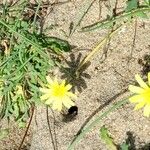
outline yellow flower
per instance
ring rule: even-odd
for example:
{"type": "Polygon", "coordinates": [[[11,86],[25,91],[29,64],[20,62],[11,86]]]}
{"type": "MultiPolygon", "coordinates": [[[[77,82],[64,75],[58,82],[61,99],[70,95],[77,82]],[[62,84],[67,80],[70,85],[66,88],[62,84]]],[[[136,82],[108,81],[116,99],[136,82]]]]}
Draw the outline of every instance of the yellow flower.
{"type": "Polygon", "coordinates": [[[23,96],[24,95],[22,86],[21,85],[17,85],[16,88],[16,94],[18,95],[22,95],[23,96]]]}
{"type": "Polygon", "coordinates": [[[62,83],[58,83],[58,80],[55,78],[54,82],[49,76],[46,77],[48,84],[45,86],[48,88],[40,88],[40,91],[44,93],[45,94],[40,97],[40,99],[43,101],[44,100],[46,104],[51,106],[53,110],[56,110],[61,111],[63,106],[68,107],[66,108],[71,108],[69,107],[74,106],[74,102],[70,99],[75,98],[76,98],[76,95],[71,92],[68,91],[73,87],[69,84],[66,85],[65,80],[62,81],[62,83]]]}
{"type": "Polygon", "coordinates": [[[139,75],[135,75],[135,79],[136,79],[140,86],[140,87],[132,85],[129,85],[129,90],[134,93],[136,94],[130,98],[129,99],[130,102],[133,103],[137,103],[134,109],[135,110],[137,110],[143,107],[144,107],[144,116],[149,117],[150,115],[150,71],[148,74],[148,84],[145,83],[139,75]]]}

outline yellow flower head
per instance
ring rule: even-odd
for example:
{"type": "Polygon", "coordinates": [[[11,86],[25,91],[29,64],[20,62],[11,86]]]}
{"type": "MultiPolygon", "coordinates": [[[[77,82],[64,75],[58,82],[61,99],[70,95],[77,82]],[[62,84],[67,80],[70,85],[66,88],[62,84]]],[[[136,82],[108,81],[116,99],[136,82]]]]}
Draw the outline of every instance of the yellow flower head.
{"type": "Polygon", "coordinates": [[[70,99],[75,98],[76,98],[76,95],[69,91],[72,87],[70,84],[65,85],[65,80],[62,81],[62,83],[58,83],[58,80],[55,78],[54,82],[49,76],[46,77],[48,84],[45,86],[48,88],[40,88],[40,91],[44,93],[45,94],[40,97],[40,98],[43,102],[44,99],[46,105],[51,105],[52,109],[55,110],[61,111],[63,106],[68,107],[66,108],[71,108],[69,107],[74,106],[74,102],[70,99]]]}
{"type": "Polygon", "coordinates": [[[149,117],[150,115],[150,71],[148,74],[148,85],[145,83],[139,75],[135,75],[135,79],[136,79],[140,86],[140,87],[132,85],[129,85],[129,90],[134,93],[137,94],[135,95],[130,98],[129,99],[130,102],[133,103],[137,103],[134,109],[135,110],[137,110],[143,107],[144,107],[144,116],[149,117]]]}

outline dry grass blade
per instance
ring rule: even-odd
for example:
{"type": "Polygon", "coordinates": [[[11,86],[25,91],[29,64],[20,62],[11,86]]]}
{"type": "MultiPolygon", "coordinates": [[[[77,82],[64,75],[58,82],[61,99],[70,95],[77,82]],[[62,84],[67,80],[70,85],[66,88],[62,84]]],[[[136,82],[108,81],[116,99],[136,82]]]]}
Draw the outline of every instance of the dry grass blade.
{"type": "Polygon", "coordinates": [[[103,40],[99,42],[91,52],[82,60],[76,72],[78,74],[79,71],[83,65],[87,63],[96,52],[107,42],[109,38],[113,36],[122,26],[123,25],[120,26],[106,36],[103,40]]]}

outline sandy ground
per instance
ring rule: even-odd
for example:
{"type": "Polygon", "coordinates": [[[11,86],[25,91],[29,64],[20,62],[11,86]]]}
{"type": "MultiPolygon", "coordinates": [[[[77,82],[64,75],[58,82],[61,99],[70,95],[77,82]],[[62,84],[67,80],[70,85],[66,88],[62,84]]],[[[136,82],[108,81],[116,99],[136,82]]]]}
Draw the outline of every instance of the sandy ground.
{"type": "MultiPolygon", "coordinates": [[[[74,82],[76,86],[76,92],[78,95],[78,100],[76,101],[79,111],[78,115],[75,120],[68,122],[63,121],[62,115],[56,112],[52,113],[49,109],[49,118],[53,135],[55,127],[58,150],[66,150],[69,144],[84,123],[91,117],[91,121],[97,116],[99,115],[108,108],[112,106],[113,103],[120,100],[128,95],[128,93],[122,94],[116,98],[114,97],[128,87],[128,84],[134,81],[134,75],[137,73],[141,73],[142,67],[138,62],[139,59],[143,59],[145,54],[149,55],[150,45],[150,21],[137,19],[137,29],[134,47],[133,45],[133,41],[135,34],[135,21],[125,26],[111,39],[108,47],[95,54],[91,60],[91,65],[85,70],[81,79],[74,82]],[[110,100],[110,103],[103,108],[101,107],[110,100]],[[96,112],[94,116],[91,115],[96,112]]],[[[112,113],[97,126],[92,129],[80,142],[75,148],[75,150],[107,150],[105,143],[102,142],[99,136],[100,127],[104,125],[108,128],[116,144],[120,144],[129,139],[132,144],[132,149],[136,149],[140,150],[145,145],[150,143],[150,119],[142,117],[142,110],[135,112],[132,104],[128,104],[112,113]]],[[[81,6],[82,0],[78,0],[61,5],[56,5],[46,18],[46,22],[44,28],[58,24],[52,29],[47,32],[48,36],[53,36],[68,40],[70,44],[76,47],[71,53],[71,61],[69,55],[67,56],[68,61],[74,66],[80,57],[80,53],[82,53],[81,59],[100,41],[101,41],[109,31],[105,29],[100,29],[96,31],[83,33],[76,32],[70,37],[68,39],[64,33],[68,33],[70,24],[74,20],[80,6],[81,6]]],[[[31,131],[33,135],[32,137],[30,150],[53,150],[52,143],[47,123],[46,113],[46,109],[44,106],[36,109],[36,113],[32,122],[31,131]]],[[[106,12],[108,12],[106,5],[109,5],[109,2],[105,1],[101,3],[102,9],[101,17],[99,14],[99,4],[97,0],[91,8],[83,20],[81,26],[87,25],[99,20],[99,18],[106,16],[106,12]]],[[[121,0],[117,6],[121,8],[125,1],[121,0]]],[[[113,7],[116,1],[111,1],[111,7],[113,7]]],[[[8,149],[11,149],[8,143],[8,149]]],[[[150,148],[144,149],[145,150],[149,150],[150,148]]],[[[63,71],[60,76],[64,74],[63,71]]]]}
{"type": "MultiPolygon", "coordinates": [[[[82,125],[92,113],[105,103],[112,98],[114,103],[122,98],[113,99],[112,97],[119,93],[128,86],[129,83],[134,80],[134,75],[142,70],[141,66],[138,63],[138,59],[143,58],[144,54],[149,54],[149,46],[150,30],[148,21],[138,20],[137,23],[137,30],[134,48],[132,49],[135,30],[135,22],[123,27],[116,36],[111,39],[108,49],[106,59],[102,51],[100,51],[95,55],[91,61],[91,65],[84,71],[92,78],[84,78],[86,85],[82,84],[78,84],[79,90],[80,91],[76,103],[79,108],[79,112],[78,117],[74,121],[67,123],[61,121],[61,114],[56,114],[55,116],[60,125],[56,126],[56,131],[58,146],[58,150],[63,150],[67,149],[67,146],[76,134],[82,125]],[[141,27],[144,23],[145,27],[141,27]],[[131,57],[131,50],[133,55],[131,57]],[[83,88],[87,86],[87,88],[83,88]]],[[[89,133],[85,137],[76,148],[78,150],[98,150],[96,149],[104,150],[106,149],[105,144],[100,140],[99,133],[100,127],[105,124],[108,128],[117,145],[124,142],[129,136],[133,138],[133,142],[135,139],[135,144],[137,148],[145,144],[150,142],[150,125],[149,127],[150,120],[142,117],[142,111],[134,112],[132,104],[129,104],[113,113],[89,133]]],[[[95,32],[80,33],[76,32],[70,38],[66,38],[62,31],[69,32],[69,28],[70,22],[75,20],[76,14],[81,4],[82,0],[78,0],[73,3],[69,3],[59,6],[54,7],[53,12],[48,17],[46,21],[48,25],[57,23],[58,27],[51,31],[49,31],[49,35],[56,36],[68,40],[71,44],[77,47],[73,52],[75,59],[71,54],[72,64],[76,62],[80,54],[85,55],[94,47],[96,43],[102,39],[107,34],[108,30],[98,30],[95,32]]],[[[40,127],[36,127],[36,132],[33,136],[31,147],[31,150],[44,150],[52,149],[51,140],[50,140],[45,119],[42,119],[45,115],[43,108],[39,108],[37,111],[40,127]]],[[[99,3],[96,1],[80,25],[84,26],[92,23],[99,19],[99,3]]],[[[104,5],[108,5],[107,1],[102,4],[102,16],[105,17],[107,9],[104,5]]],[[[99,110],[97,114],[92,118],[94,118],[104,110],[99,110]]],[[[118,7],[125,3],[120,1],[118,7]]],[[[110,5],[114,6],[114,1],[112,1],[110,5]]],[[[52,116],[50,112],[49,116],[52,120],[52,116]]]]}

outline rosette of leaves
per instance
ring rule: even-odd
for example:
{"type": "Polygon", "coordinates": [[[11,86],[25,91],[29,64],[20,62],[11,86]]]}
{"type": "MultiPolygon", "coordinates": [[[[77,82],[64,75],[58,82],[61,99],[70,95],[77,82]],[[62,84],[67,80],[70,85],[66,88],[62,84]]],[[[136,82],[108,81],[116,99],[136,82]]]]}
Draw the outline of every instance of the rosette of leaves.
{"type": "Polygon", "coordinates": [[[0,41],[1,39],[0,45],[1,50],[0,53],[0,68],[1,66],[0,73],[0,89],[0,118],[6,118],[11,119],[12,117],[19,123],[20,127],[23,127],[26,121],[30,114],[30,110],[31,106],[40,104],[39,93],[39,88],[40,84],[47,82],[45,78],[48,73],[55,65],[57,60],[54,59],[52,55],[53,53],[57,57],[64,52],[70,51],[70,46],[68,42],[54,37],[49,37],[30,32],[31,28],[31,25],[24,21],[12,18],[14,19],[10,21],[0,20],[1,31],[0,36],[0,41]],[[18,93],[18,86],[22,88],[22,94],[18,93]],[[1,44],[2,41],[5,41],[5,45],[1,44]]]}

